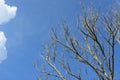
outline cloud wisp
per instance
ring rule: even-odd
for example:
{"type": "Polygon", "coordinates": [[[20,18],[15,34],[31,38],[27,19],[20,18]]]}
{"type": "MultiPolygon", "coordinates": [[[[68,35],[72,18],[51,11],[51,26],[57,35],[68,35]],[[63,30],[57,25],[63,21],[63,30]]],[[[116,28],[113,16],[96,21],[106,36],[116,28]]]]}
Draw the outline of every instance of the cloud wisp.
{"type": "MultiPolygon", "coordinates": [[[[10,6],[5,3],[5,0],[0,0],[0,25],[1,25],[8,22],[16,16],[17,7],[15,6],[10,6]]],[[[4,61],[7,57],[7,50],[5,45],[6,45],[7,38],[6,37],[4,34],[4,32],[0,31],[0,62],[1,64],[3,60],[4,61]]]]}
{"type": "Polygon", "coordinates": [[[7,38],[6,40],[6,38],[3,32],[0,32],[0,63],[7,58],[7,51],[5,46],[7,38]]]}

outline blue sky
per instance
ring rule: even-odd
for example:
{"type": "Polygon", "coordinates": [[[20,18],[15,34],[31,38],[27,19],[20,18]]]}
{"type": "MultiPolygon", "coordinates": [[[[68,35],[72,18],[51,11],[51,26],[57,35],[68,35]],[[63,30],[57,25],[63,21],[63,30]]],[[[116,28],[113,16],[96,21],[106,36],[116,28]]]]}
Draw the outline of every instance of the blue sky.
{"type": "MultiPolygon", "coordinates": [[[[16,17],[14,14],[14,19],[10,19],[9,23],[8,21],[0,25],[0,31],[3,31],[7,39],[6,44],[7,53],[7,57],[0,65],[0,80],[36,80],[36,77],[37,73],[32,63],[35,60],[40,58],[39,55],[41,47],[41,43],[48,40],[48,32],[50,31],[50,27],[54,26],[56,27],[60,25],[58,24],[61,24],[63,20],[67,20],[67,22],[71,25],[77,24],[76,23],[76,19],[77,15],[81,12],[80,7],[80,1],[78,0],[5,0],[6,4],[10,6],[16,6],[17,8],[16,17]]],[[[104,8],[112,4],[112,0],[103,0],[105,1],[97,0],[92,0],[95,5],[103,5],[102,7],[104,11],[104,8]]],[[[83,2],[86,6],[91,3],[90,0],[83,0],[83,2]]]]}

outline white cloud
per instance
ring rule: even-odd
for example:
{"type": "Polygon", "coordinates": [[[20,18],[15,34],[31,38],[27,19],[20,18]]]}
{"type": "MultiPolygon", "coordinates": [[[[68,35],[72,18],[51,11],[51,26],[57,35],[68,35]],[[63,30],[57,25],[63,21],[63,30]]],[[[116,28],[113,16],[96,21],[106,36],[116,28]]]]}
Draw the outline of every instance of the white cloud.
{"type": "Polygon", "coordinates": [[[7,51],[5,46],[7,38],[6,40],[6,38],[3,32],[0,32],[0,63],[7,58],[7,51]]]}
{"type": "Polygon", "coordinates": [[[13,19],[15,17],[17,9],[18,8],[14,6],[10,6],[6,4],[4,0],[0,0],[0,25],[6,22],[10,21],[10,19],[13,19]]]}
{"type": "MultiPolygon", "coordinates": [[[[1,25],[9,21],[15,17],[16,15],[17,7],[13,6],[10,6],[5,3],[5,0],[0,0],[0,25],[1,25]]],[[[1,62],[7,58],[7,51],[5,46],[7,39],[4,34],[4,32],[0,31],[0,63],[3,63],[1,62]]]]}

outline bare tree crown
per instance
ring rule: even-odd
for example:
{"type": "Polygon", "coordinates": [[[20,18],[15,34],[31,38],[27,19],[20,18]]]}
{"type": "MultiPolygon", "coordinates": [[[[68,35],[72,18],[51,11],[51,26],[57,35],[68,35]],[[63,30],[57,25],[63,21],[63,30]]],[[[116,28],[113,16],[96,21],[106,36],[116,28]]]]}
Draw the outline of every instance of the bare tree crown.
{"type": "MultiPolygon", "coordinates": [[[[55,78],[54,79],[61,80],[85,80],[82,75],[81,69],[83,68],[81,67],[79,67],[76,73],[71,69],[74,67],[70,66],[75,63],[70,63],[69,60],[70,59],[74,61],[79,65],[80,64],[87,66],[87,68],[91,69],[96,75],[95,80],[114,80],[115,78],[115,68],[114,70],[115,62],[115,54],[119,54],[120,53],[115,53],[115,45],[119,43],[120,45],[120,13],[118,9],[114,9],[110,11],[107,14],[103,15],[100,14],[99,11],[89,10],[89,11],[84,13],[84,16],[82,16],[78,17],[77,24],[78,26],[73,28],[76,28],[79,34],[77,34],[77,37],[70,29],[69,31],[69,26],[65,23],[62,24],[61,34],[58,33],[56,29],[52,28],[50,35],[51,41],[44,49],[44,53],[41,54],[42,59],[44,60],[47,66],[42,69],[41,72],[42,73],[46,76],[46,80],[48,80],[50,75],[51,76],[55,78]],[[66,59],[69,58],[68,60],[66,59]],[[48,70],[51,69],[53,70],[48,70]]],[[[42,78],[39,78],[37,79],[42,80],[42,78]]]]}

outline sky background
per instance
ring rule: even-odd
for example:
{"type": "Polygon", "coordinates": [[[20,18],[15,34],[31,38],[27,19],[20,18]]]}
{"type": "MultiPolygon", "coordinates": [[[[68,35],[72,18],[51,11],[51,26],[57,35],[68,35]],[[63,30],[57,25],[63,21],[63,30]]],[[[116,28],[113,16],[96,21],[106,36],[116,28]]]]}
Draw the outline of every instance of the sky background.
{"type": "MultiPolygon", "coordinates": [[[[0,80],[36,80],[37,72],[33,65],[33,61],[40,58],[39,55],[40,51],[42,47],[41,45],[43,41],[48,41],[48,32],[50,31],[50,27],[56,27],[60,25],[58,24],[61,24],[63,20],[66,20],[69,25],[75,25],[76,23],[77,15],[82,12],[81,11],[80,4],[80,0],[5,0],[6,4],[10,6],[16,6],[17,8],[16,17],[14,13],[14,19],[11,19],[10,17],[10,21],[2,24],[0,26],[0,31],[3,31],[7,39],[6,46],[7,54],[7,58],[3,61],[0,64],[0,80]]],[[[113,0],[82,0],[85,5],[87,6],[92,3],[90,2],[92,1],[94,5],[101,6],[102,6],[101,9],[106,10],[106,6],[107,7],[113,3],[113,0]]],[[[118,1],[120,0],[115,0],[118,1]]]]}

